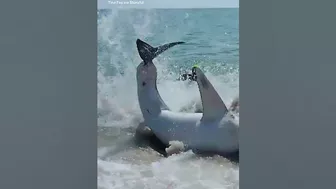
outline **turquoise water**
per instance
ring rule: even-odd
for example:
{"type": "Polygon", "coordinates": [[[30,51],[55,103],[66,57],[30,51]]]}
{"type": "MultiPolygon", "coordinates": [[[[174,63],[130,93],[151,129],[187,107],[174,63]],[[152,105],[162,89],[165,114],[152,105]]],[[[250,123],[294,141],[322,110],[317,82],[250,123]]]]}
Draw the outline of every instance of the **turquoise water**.
{"type": "MultiPolygon", "coordinates": [[[[200,158],[189,152],[184,153],[168,158],[163,158],[154,151],[148,148],[140,148],[131,141],[136,127],[143,119],[138,105],[136,91],[135,68],[141,61],[136,49],[135,40],[139,38],[154,46],[175,41],[185,41],[185,45],[176,46],[168,50],[154,60],[158,73],[158,89],[163,99],[170,108],[177,111],[183,107],[199,102],[200,97],[196,83],[176,81],[177,76],[186,70],[190,70],[192,65],[197,64],[201,67],[220,95],[227,106],[239,93],[239,9],[169,9],[150,10],[121,9],[117,10],[98,10],[98,142],[98,186],[105,189],[116,188],[189,188],[239,188],[239,167],[220,157],[210,158],[200,158]]],[[[190,106],[189,111],[193,111],[194,106],[190,106]]]]}
{"type": "MultiPolygon", "coordinates": [[[[135,42],[136,38],[140,38],[154,45],[159,45],[167,42],[176,41],[185,41],[186,45],[181,46],[177,48],[173,48],[165,53],[171,60],[169,67],[173,71],[179,71],[179,68],[187,69],[196,63],[203,65],[215,73],[235,72],[239,71],[239,31],[238,13],[239,9],[179,9],[175,10],[157,10],[153,11],[135,10],[130,11],[126,10],[118,12],[120,18],[114,21],[114,32],[118,33],[123,48],[127,49],[130,51],[136,51],[135,46],[135,42]],[[146,24],[150,18],[150,26],[145,29],[149,31],[145,34],[133,27],[135,25],[141,26],[146,24]],[[127,19],[132,16],[134,19],[127,19]]],[[[111,64],[108,54],[112,53],[115,49],[98,36],[99,58],[98,63],[107,66],[111,64]]],[[[135,58],[120,56],[117,61],[124,62],[130,62],[135,58]]],[[[98,15],[108,12],[114,12],[112,11],[104,11],[98,15]]]]}

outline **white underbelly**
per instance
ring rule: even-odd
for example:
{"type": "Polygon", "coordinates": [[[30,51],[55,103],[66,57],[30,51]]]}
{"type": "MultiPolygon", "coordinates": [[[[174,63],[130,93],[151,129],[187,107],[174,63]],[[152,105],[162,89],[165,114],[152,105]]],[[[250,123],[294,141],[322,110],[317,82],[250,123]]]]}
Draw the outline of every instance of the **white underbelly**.
{"type": "Polygon", "coordinates": [[[232,149],[238,148],[238,132],[233,129],[229,127],[218,127],[218,125],[203,125],[198,123],[203,114],[184,114],[171,112],[167,111],[163,111],[161,115],[154,119],[149,120],[147,124],[151,128],[154,133],[163,143],[167,144],[171,141],[179,141],[185,144],[187,149],[189,148],[201,150],[218,151],[229,151],[232,149]]]}

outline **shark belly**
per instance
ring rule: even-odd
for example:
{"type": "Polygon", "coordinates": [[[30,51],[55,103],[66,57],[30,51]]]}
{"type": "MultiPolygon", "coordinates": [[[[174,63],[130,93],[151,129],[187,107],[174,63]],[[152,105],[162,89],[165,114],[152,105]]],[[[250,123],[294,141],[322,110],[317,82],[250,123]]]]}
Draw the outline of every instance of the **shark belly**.
{"type": "Polygon", "coordinates": [[[191,148],[202,151],[226,153],[236,151],[239,147],[238,135],[238,131],[239,127],[233,123],[225,120],[221,120],[220,122],[209,123],[207,122],[203,122],[198,126],[193,139],[191,142],[192,145],[191,148]]]}
{"type": "Polygon", "coordinates": [[[200,121],[202,114],[188,113],[179,113],[163,110],[161,114],[156,117],[151,118],[146,120],[147,124],[151,129],[156,136],[164,143],[168,145],[170,141],[179,141],[184,143],[186,149],[194,149],[202,151],[221,152],[228,152],[236,150],[238,147],[238,129],[233,123],[225,121],[210,123],[200,121]]]}
{"type": "Polygon", "coordinates": [[[182,142],[186,145],[188,145],[192,142],[197,130],[196,126],[203,114],[182,113],[178,113],[172,112],[168,110],[163,110],[158,116],[147,119],[146,123],[153,132],[163,143],[167,144],[171,141],[178,141],[182,142]]]}

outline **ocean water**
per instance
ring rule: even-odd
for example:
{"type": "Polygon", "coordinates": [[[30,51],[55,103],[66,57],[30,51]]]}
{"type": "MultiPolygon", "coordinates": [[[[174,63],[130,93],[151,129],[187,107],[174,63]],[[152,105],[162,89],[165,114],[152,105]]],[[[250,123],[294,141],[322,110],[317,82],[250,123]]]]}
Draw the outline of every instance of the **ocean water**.
{"type": "Polygon", "coordinates": [[[239,166],[222,157],[200,157],[189,151],[166,158],[142,143],[134,139],[135,130],[139,123],[143,120],[137,100],[136,79],[136,67],[141,61],[135,46],[135,40],[139,38],[154,46],[173,41],[186,41],[185,45],[176,46],[166,51],[154,60],[158,73],[158,89],[163,99],[170,108],[176,111],[183,109],[192,112],[196,110],[194,104],[200,101],[200,95],[196,83],[176,80],[180,73],[190,69],[194,64],[198,64],[215,87],[227,106],[239,95],[239,9],[150,9],[146,10],[134,9],[116,9],[114,10],[98,10],[98,17],[98,132],[98,188],[103,189],[190,189],[217,189],[239,188],[239,166]]]}

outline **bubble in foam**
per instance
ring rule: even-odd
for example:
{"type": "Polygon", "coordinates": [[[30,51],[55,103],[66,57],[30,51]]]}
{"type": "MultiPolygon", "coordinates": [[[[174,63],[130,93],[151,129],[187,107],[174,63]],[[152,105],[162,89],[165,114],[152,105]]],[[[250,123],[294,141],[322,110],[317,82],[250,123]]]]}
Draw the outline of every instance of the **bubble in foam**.
{"type": "Polygon", "coordinates": [[[168,155],[177,154],[180,152],[184,151],[185,147],[184,143],[180,141],[170,141],[169,143],[169,147],[165,149],[165,150],[168,155]]]}

